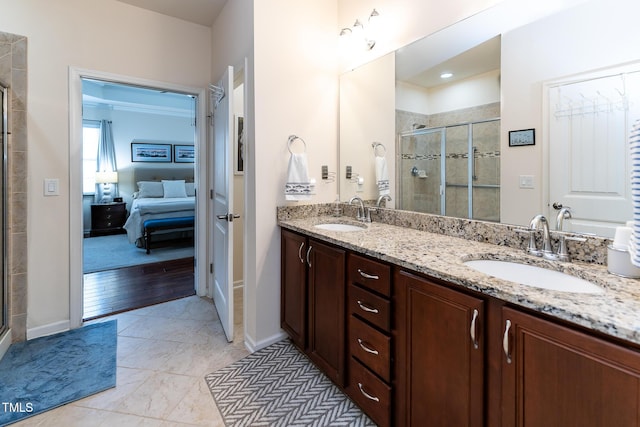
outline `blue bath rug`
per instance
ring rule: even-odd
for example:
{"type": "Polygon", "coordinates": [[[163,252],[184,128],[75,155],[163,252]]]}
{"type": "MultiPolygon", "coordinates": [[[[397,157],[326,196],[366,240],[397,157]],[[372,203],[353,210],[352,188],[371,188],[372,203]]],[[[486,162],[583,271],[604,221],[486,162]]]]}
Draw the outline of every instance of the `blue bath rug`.
{"type": "Polygon", "coordinates": [[[117,325],[115,319],[107,322],[97,323],[61,333],[11,345],[0,363],[0,426],[4,426],[116,386],[116,371],[117,325]]]}

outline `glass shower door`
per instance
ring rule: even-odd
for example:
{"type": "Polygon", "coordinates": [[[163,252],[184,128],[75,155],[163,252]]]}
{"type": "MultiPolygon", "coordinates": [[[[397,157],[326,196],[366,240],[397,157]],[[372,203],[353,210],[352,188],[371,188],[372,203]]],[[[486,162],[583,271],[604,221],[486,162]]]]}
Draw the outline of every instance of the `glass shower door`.
{"type": "Polygon", "coordinates": [[[445,157],[445,215],[463,218],[469,217],[469,207],[471,203],[469,195],[469,125],[462,125],[450,126],[446,128],[445,157]]]}
{"type": "Polygon", "coordinates": [[[473,167],[473,189],[472,197],[473,201],[472,218],[495,222],[500,222],[500,120],[493,120],[472,124],[472,144],[474,148],[473,167]]]}
{"type": "Polygon", "coordinates": [[[398,141],[399,163],[397,169],[400,174],[398,181],[399,186],[397,207],[400,209],[433,214],[444,214],[444,193],[442,183],[443,159],[441,154],[444,142],[444,129],[415,130],[401,134],[398,141]]]}

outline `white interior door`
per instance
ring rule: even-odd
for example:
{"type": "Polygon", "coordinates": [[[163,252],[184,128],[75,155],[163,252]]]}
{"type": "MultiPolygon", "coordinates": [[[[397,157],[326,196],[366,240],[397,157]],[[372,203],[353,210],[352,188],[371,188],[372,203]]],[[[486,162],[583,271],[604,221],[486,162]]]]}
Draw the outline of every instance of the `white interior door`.
{"type": "Polygon", "coordinates": [[[634,117],[638,117],[638,106],[630,101],[640,93],[640,72],[624,74],[612,74],[593,77],[589,76],[568,82],[564,82],[548,89],[549,109],[549,202],[549,215],[554,221],[559,207],[568,205],[572,212],[572,219],[565,224],[565,231],[586,232],[612,237],[616,226],[632,218],[632,209],[630,183],[630,165],[628,153],[629,126],[634,117]]]}
{"type": "Polygon", "coordinates": [[[233,67],[229,67],[224,76],[217,84],[216,90],[212,90],[211,98],[212,112],[213,157],[213,190],[211,194],[213,207],[213,267],[212,271],[213,299],[223,328],[229,342],[233,341],[234,327],[233,308],[233,219],[238,217],[233,213],[233,141],[232,137],[233,129],[233,67]]]}

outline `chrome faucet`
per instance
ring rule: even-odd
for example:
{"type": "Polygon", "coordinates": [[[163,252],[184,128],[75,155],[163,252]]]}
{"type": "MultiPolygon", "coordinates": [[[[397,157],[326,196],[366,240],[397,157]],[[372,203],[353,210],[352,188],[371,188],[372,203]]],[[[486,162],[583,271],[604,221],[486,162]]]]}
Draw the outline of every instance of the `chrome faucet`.
{"type": "Polygon", "coordinates": [[[569,207],[562,207],[559,211],[557,215],[556,222],[556,230],[558,231],[562,231],[563,229],[563,225],[564,219],[570,219],[572,218],[571,211],[569,207]]]}
{"type": "MultiPolygon", "coordinates": [[[[366,222],[365,209],[363,201],[360,197],[356,196],[354,196],[349,200],[349,204],[353,204],[354,200],[355,201],[359,202],[359,207],[358,205],[356,219],[362,221],[366,222]]],[[[370,218],[369,221],[370,223],[370,218]]]]}
{"type": "MultiPolygon", "coordinates": [[[[557,260],[564,262],[570,262],[571,260],[569,255],[567,246],[566,241],[569,240],[581,242],[585,242],[587,240],[585,238],[577,237],[567,237],[562,232],[559,236],[559,244],[557,252],[557,260]]],[[[559,211],[557,216],[556,225],[556,231],[563,231],[563,223],[565,219],[571,219],[572,217],[571,211],[569,207],[562,207],[559,211]]]]}
{"type": "Polygon", "coordinates": [[[550,235],[548,221],[543,215],[539,214],[532,219],[529,226],[530,236],[530,240],[527,252],[537,256],[541,256],[547,259],[554,260],[558,259],[557,255],[553,252],[550,235]],[[542,229],[543,237],[543,248],[538,250],[535,239],[535,233],[541,225],[542,229]]]}
{"type": "MultiPolygon", "coordinates": [[[[392,200],[390,196],[387,194],[386,194],[378,197],[376,204],[377,207],[381,207],[381,204],[383,200],[386,202],[390,202],[392,200]]],[[[385,204],[386,207],[386,203],[385,204]]]]}

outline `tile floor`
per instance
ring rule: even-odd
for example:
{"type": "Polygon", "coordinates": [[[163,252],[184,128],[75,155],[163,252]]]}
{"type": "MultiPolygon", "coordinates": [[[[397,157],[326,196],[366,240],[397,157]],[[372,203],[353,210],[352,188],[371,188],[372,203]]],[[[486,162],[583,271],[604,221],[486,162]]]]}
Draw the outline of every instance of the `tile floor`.
{"type": "Polygon", "coordinates": [[[144,427],[214,426],[223,426],[223,422],[204,380],[205,375],[230,364],[248,355],[242,339],[242,294],[236,291],[235,340],[231,345],[227,342],[215,309],[210,300],[194,296],[117,315],[97,321],[116,318],[118,322],[117,373],[117,387],[13,424],[17,426],[79,426],[86,427],[101,426],[144,427]]]}

